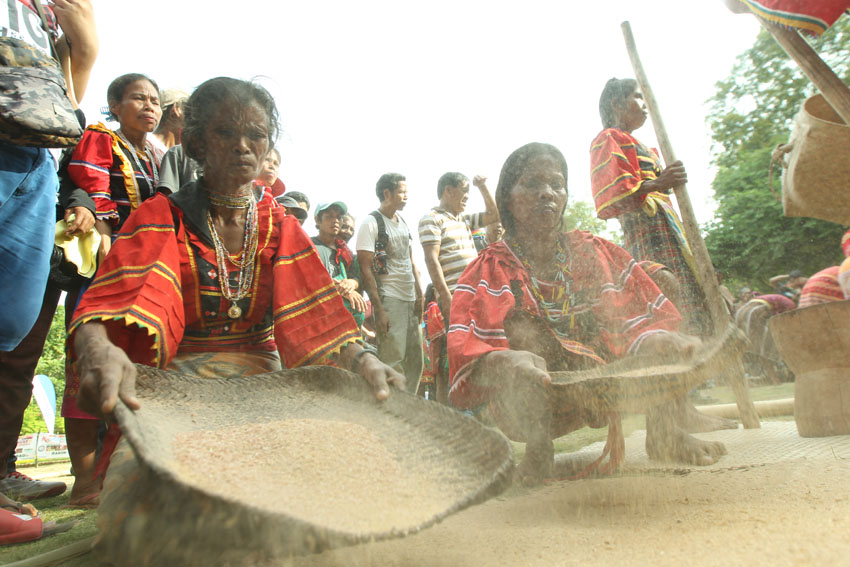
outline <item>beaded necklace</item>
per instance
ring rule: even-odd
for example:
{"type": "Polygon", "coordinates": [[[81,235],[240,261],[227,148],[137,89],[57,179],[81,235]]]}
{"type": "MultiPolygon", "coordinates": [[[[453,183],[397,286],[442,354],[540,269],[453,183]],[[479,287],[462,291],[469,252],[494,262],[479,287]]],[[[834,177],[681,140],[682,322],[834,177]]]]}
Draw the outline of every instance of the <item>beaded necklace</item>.
{"type": "Polygon", "coordinates": [[[210,193],[208,193],[210,203],[213,205],[231,209],[238,209],[250,207],[254,201],[254,196],[252,192],[250,192],[243,195],[238,195],[234,196],[230,195],[221,195],[210,193]]]}
{"type": "Polygon", "coordinates": [[[556,238],[555,258],[557,269],[553,285],[555,296],[551,301],[545,299],[540,289],[538,279],[534,276],[534,272],[519,243],[514,237],[506,239],[508,244],[522,264],[529,276],[531,291],[545,318],[559,331],[563,332],[559,328],[565,321],[569,323],[568,330],[573,330],[575,326],[575,315],[571,309],[575,303],[575,295],[572,291],[572,279],[570,267],[570,254],[560,237],[556,238]]]}
{"type": "MultiPolygon", "coordinates": [[[[130,152],[130,155],[138,171],[142,174],[148,185],[152,193],[156,191],[159,179],[158,170],[154,157],[146,142],[143,159],[146,159],[150,164],[153,175],[152,177],[148,174],[146,169],[143,167],[139,158],[138,151],[133,144],[130,143],[120,128],[116,132],[117,136],[125,143],[130,152]]],[[[139,184],[134,173],[133,182],[141,203],[141,197],[139,193],[139,184]]]]}
{"type": "Polygon", "coordinates": [[[233,319],[239,318],[243,311],[236,302],[249,295],[253,280],[255,259],[258,242],[258,232],[257,209],[253,194],[249,194],[247,206],[230,208],[246,208],[245,227],[241,252],[241,258],[236,258],[228,252],[216,230],[210,210],[207,214],[207,222],[214,245],[219,276],[220,287],[223,297],[231,302],[226,314],[233,319]],[[234,289],[230,284],[229,273],[227,269],[227,260],[240,269],[238,282],[234,289]]]}

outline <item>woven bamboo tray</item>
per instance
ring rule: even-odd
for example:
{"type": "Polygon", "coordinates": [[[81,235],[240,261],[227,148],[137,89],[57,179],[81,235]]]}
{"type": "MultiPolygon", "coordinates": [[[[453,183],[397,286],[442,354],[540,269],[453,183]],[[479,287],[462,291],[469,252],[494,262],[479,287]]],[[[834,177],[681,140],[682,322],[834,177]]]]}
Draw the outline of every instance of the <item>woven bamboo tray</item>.
{"type": "MultiPolygon", "coordinates": [[[[386,402],[377,402],[369,386],[361,378],[341,369],[321,366],[243,377],[208,380],[138,365],[137,391],[142,407],[134,413],[121,403],[114,413],[141,466],[143,481],[157,488],[147,493],[145,509],[155,510],[157,521],[123,528],[100,541],[101,550],[114,559],[121,549],[140,562],[139,553],[130,553],[127,547],[144,540],[143,553],[148,564],[216,564],[240,557],[257,559],[318,552],[329,548],[401,536],[417,532],[466,507],[480,502],[504,490],[510,484],[513,462],[511,446],[501,434],[447,407],[394,390],[386,402]],[[274,424],[282,420],[315,420],[342,422],[366,428],[397,461],[402,475],[440,495],[423,507],[413,498],[391,503],[406,512],[406,520],[389,526],[383,518],[347,518],[348,524],[363,525],[363,529],[340,529],[302,512],[297,515],[259,499],[234,498],[226,483],[211,490],[188,479],[176,462],[186,448],[175,441],[195,432],[223,431],[253,424],[274,424]]],[[[257,491],[274,490],[277,471],[264,469],[270,485],[257,487],[257,491]]],[[[217,478],[219,469],[192,472],[217,478]]],[[[222,462],[239,459],[240,455],[222,454],[222,462]]],[[[261,463],[240,463],[247,467],[263,467],[261,463]]],[[[322,487],[311,486],[303,490],[320,491],[322,487]]],[[[381,470],[375,473],[379,483],[381,470]]]]}
{"type": "Polygon", "coordinates": [[[737,327],[730,325],[726,332],[715,340],[705,343],[687,360],[666,359],[661,361],[657,357],[639,356],[630,357],[588,370],[550,372],[554,394],[559,403],[570,404],[603,413],[614,411],[640,413],[653,406],[660,404],[699,386],[711,378],[720,377],[734,358],[740,356],[747,343],[747,339],[737,327]]]}

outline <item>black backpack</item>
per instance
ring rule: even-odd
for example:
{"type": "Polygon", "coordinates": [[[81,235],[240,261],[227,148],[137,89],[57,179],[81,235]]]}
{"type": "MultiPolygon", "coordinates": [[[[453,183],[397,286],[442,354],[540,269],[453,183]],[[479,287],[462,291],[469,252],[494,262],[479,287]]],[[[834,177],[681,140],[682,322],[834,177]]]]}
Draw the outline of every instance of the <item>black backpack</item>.
{"type": "MultiPolygon", "coordinates": [[[[375,244],[375,253],[373,261],[372,268],[375,274],[382,275],[388,274],[387,259],[389,240],[383,215],[378,211],[374,211],[369,214],[376,220],[378,233],[375,244]]],[[[412,237],[408,231],[409,240],[412,241],[412,237]]],[[[399,214],[399,218],[404,222],[404,220],[399,214]]]]}

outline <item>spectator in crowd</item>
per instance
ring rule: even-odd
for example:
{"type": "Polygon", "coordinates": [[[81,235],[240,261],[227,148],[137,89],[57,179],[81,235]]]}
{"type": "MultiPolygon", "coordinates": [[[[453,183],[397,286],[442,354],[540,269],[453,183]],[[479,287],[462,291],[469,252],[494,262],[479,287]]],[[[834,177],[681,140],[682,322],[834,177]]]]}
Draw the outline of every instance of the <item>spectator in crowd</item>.
{"type": "Polygon", "coordinates": [[[343,298],[346,308],[353,316],[358,327],[362,326],[365,317],[366,305],[360,291],[360,270],[359,265],[348,245],[339,237],[339,233],[342,217],[347,213],[347,206],[342,202],[338,201],[331,203],[319,203],[316,208],[315,218],[318,236],[311,238],[321,260],[334,282],[338,291],[343,298]]]}
{"type": "Polygon", "coordinates": [[[339,237],[347,243],[351,240],[355,232],[355,219],[350,213],[346,213],[342,219],[340,228],[339,237]]]}
{"type": "Polygon", "coordinates": [[[178,87],[162,90],[160,104],[162,116],[158,125],[148,140],[157,150],[163,154],[170,148],[181,143],[181,135],[184,124],[185,111],[184,107],[189,94],[178,87]]]}
{"type": "Polygon", "coordinates": [[[281,161],[281,156],[279,152],[276,148],[272,148],[264,160],[263,167],[257,181],[264,186],[270,189],[272,196],[276,198],[284,194],[286,190],[284,183],[279,177],[279,172],[281,161]]]}
{"type": "Polygon", "coordinates": [[[308,212],[310,209],[310,203],[309,199],[305,193],[298,191],[290,191],[286,193],[296,202],[298,207],[308,212]]]}
{"type": "MultiPolygon", "coordinates": [[[[253,183],[278,132],[278,115],[274,100],[264,88],[246,81],[220,77],[202,83],[188,100],[184,144],[187,154],[203,164],[203,177],[170,196],[159,195],[142,204],[128,219],[123,236],[116,243],[80,304],[71,325],[69,356],[78,363],[81,377],[80,407],[103,416],[110,416],[119,397],[133,410],[141,407],[135,392],[135,362],[204,377],[258,373],[313,364],[336,363],[359,374],[372,387],[377,399],[386,399],[391,385],[402,387],[405,379],[362,348],[360,333],[303,229],[272,201],[272,197],[253,183]],[[149,278],[120,278],[141,266],[149,270],[149,278]],[[137,230],[152,225],[170,228],[166,230],[137,230]],[[316,301],[315,290],[330,289],[316,301]],[[271,316],[288,309],[287,317],[271,316]]],[[[114,445],[119,431],[114,427],[104,445],[103,465],[109,466],[108,483],[98,512],[100,525],[110,527],[125,522],[156,521],[156,511],[126,500],[133,484],[143,482],[131,449],[124,442],[114,445]]]]}
{"type": "MultiPolygon", "coordinates": [[[[115,236],[132,212],[146,200],[155,195],[159,180],[159,164],[162,156],[149,141],[149,134],[157,127],[161,114],[158,84],[146,76],[135,72],[121,76],[112,81],[107,90],[107,100],[111,116],[118,121],[120,127],[113,131],[100,124],[89,126],[74,151],[68,169],[68,175],[75,185],[87,191],[96,205],[95,226],[102,238],[98,256],[98,266],[102,265],[115,236]]],[[[74,471],[75,480],[69,505],[87,507],[96,506],[100,483],[94,476],[98,434],[98,419],[76,407],[76,397],[79,391],[79,378],[70,364],[66,364],[66,384],[61,413],[65,420],[68,449],[74,471]]]]}
{"type": "Polygon", "coordinates": [[[423,352],[420,326],[423,314],[423,299],[418,272],[412,257],[412,237],[406,223],[399,213],[407,203],[407,186],[405,177],[397,173],[386,173],[380,177],[376,185],[376,194],[381,204],[379,209],[366,216],[358,231],[356,245],[363,286],[371,300],[379,359],[406,376],[406,387],[409,392],[416,394],[423,367],[423,352]]]}
{"type": "Polygon", "coordinates": [[[168,149],[162,159],[159,174],[159,179],[157,191],[169,194],[178,191],[180,187],[192,181],[196,181],[200,175],[200,165],[194,160],[185,155],[182,144],[177,144],[168,149]]]}
{"type": "Polygon", "coordinates": [[[286,214],[294,216],[302,226],[304,224],[309,215],[308,211],[304,204],[295,200],[291,194],[296,192],[289,192],[276,198],[276,200],[285,210],[286,214]]]}
{"type": "MultiPolygon", "coordinates": [[[[29,500],[56,495],[66,491],[65,483],[57,481],[36,481],[16,470],[14,453],[26,409],[32,397],[32,381],[61,293],[59,289],[48,284],[50,255],[53,250],[56,194],[58,183],[54,162],[47,148],[24,147],[9,143],[0,143],[0,226],[0,288],[6,301],[0,312],[0,492],[19,500],[29,500]]],[[[55,0],[49,5],[43,4],[51,35],[56,39],[57,52],[71,103],[76,108],[86,92],[89,79],[99,48],[93,9],[90,0],[55,0]]],[[[10,10],[22,10],[23,18],[6,19],[6,24],[0,23],[0,37],[16,37],[45,53],[51,52],[48,40],[41,28],[19,25],[40,20],[31,0],[17,0],[9,4],[10,10]]],[[[88,205],[78,201],[64,203],[68,235],[79,235],[89,231],[94,224],[93,207],[89,200],[88,205]]],[[[85,123],[82,111],[76,110],[81,126],[85,123]]]]}
{"type": "MultiPolygon", "coordinates": [[[[449,320],[452,294],[463,271],[478,255],[471,231],[499,221],[499,215],[492,195],[486,186],[486,177],[476,176],[473,182],[481,194],[485,204],[485,212],[463,214],[469,197],[469,180],[464,174],[449,171],[440,177],[437,188],[439,204],[419,220],[418,230],[420,242],[423,248],[426,265],[437,296],[444,320],[449,320]]],[[[448,362],[445,346],[445,335],[436,340],[440,343],[438,358],[431,360],[434,369],[437,400],[445,404],[448,399],[448,362]]]]}
{"type": "Polygon", "coordinates": [[[479,230],[473,234],[476,250],[479,252],[489,245],[501,240],[504,234],[504,229],[501,222],[494,222],[487,225],[483,231],[479,230]]]}
{"type": "Polygon", "coordinates": [[[796,303],[799,299],[800,292],[806,283],[808,279],[801,271],[796,269],[786,274],[781,274],[770,278],[769,282],[775,289],[775,293],[785,296],[792,300],[796,303]]]}
{"type": "MultiPolygon", "coordinates": [[[[526,442],[526,454],[517,471],[522,482],[535,485],[554,472],[554,452],[552,439],[588,424],[598,427],[608,423],[610,432],[617,432],[618,416],[598,416],[587,408],[562,401],[553,396],[548,371],[589,368],[632,354],[691,353],[700,340],[676,331],[682,317],[628,253],[612,243],[582,231],[559,232],[560,221],[567,201],[567,167],[562,153],[551,145],[535,143],[518,148],[504,163],[495,196],[506,233],[505,240],[487,247],[462,274],[455,293],[449,329],[449,352],[452,377],[451,402],[455,407],[478,411],[482,418],[496,424],[512,439],[526,442]]],[[[722,445],[692,438],[677,423],[672,401],[647,411],[647,451],[652,458],[706,465],[714,462],[726,451],[722,445]]],[[[625,456],[617,449],[623,441],[609,437],[609,449],[614,449],[613,466],[625,456]]]]}

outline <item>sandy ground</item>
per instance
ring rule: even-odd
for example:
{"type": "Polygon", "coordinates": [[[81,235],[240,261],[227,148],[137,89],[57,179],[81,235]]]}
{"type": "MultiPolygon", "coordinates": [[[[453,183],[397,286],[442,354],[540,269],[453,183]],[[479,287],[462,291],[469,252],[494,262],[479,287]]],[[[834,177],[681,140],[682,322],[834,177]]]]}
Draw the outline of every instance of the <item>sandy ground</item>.
{"type": "MultiPolygon", "coordinates": [[[[708,470],[653,470],[649,463],[640,463],[623,477],[559,482],[532,490],[515,489],[503,496],[453,516],[437,526],[405,539],[364,545],[280,563],[297,567],[388,565],[455,566],[664,565],[850,565],[850,496],[850,438],[844,437],[809,441],[798,438],[791,422],[779,427],[782,431],[739,430],[708,435],[712,438],[744,438],[742,445],[729,441],[730,450],[740,452],[708,470]],[[788,461],[773,449],[785,449],[788,461]],[[769,439],[780,438],[772,447],[769,439]]],[[[629,452],[640,450],[641,434],[629,440],[629,452]]]]}
{"type": "MultiPolygon", "coordinates": [[[[762,429],[715,432],[700,437],[724,440],[731,452],[713,467],[702,469],[668,467],[649,462],[643,453],[643,430],[627,439],[628,469],[619,477],[553,483],[536,489],[513,488],[501,496],[450,517],[438,525],[406,538],[340,549],[317,555],[286,560],[274,564],[290,567],[427,566],[504,566],[721,565],[850,565],[850,444],[850,436],[818,439],[801,439],[792,422],[764,422],[762,429]]],[[[67,566],[101,565],[89,555],[63,564],[67,566]]],[[[599,445],[583,450],[598,453],[599,445]]]]}

